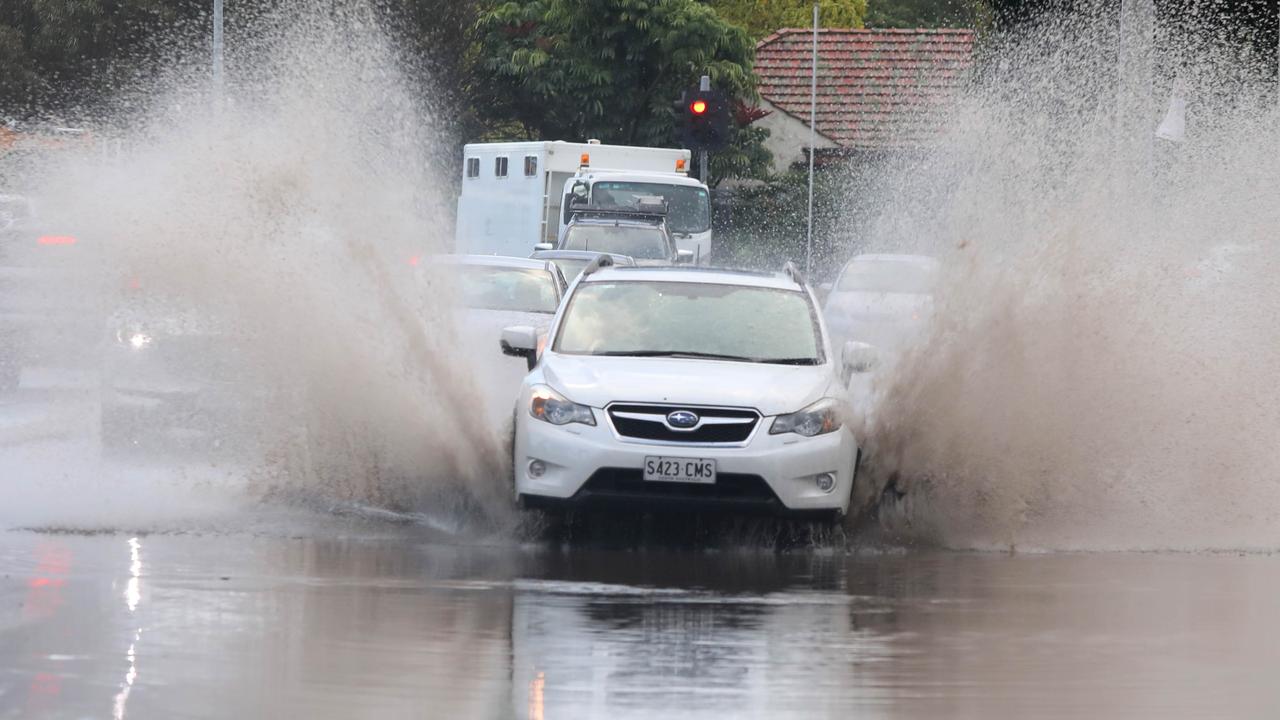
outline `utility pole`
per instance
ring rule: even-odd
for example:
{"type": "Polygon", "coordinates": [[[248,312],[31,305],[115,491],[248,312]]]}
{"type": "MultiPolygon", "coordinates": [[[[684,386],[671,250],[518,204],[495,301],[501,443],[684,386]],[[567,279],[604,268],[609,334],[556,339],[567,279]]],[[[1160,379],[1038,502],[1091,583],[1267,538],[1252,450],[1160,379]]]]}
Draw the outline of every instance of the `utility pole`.
{"type": "Polygon", "coordinates": [[[816,139],[816,96],[818,53],[819,3],[815,0],[813,7],[813,20],[811,86],[810,139],[809,148],[808,189],[808,209],[806,251],[805,272],[807,278],[811,273],[813,236],[814,192],[814,162],[816,139]]]}
{"type": "Polygon", "coordinates": [[[221,109],[223,89],[223,35],[224,13],[224,0],[213,0],[212,60],[211,58],[215,109],[221,109]]]}
{"type": "Polygon", "coordinates": [[[1118,99],[1121,134],[1126,145],[1125,156],[1137,166],[1149,171],[1151,167],[1153,146],[1150,127],[1153,120],[1152,111],[1154,107],[1153,84],[1155,52],[1155,11],[1154,0],[1122,0],[1120,14],[1119,78],[1118,99]]]}
{"type": "Polygon", "coordinates": [[[1148,233],[1155,216],[1155,150],[1153,81],[1155,56],[1155,0],[1122,0],[1120,7],[1119,46],[1119,81],[1117,91],[1117,130],[1116,179],[1119,184],[1117,196],[1124,204],[1116,209],[1127,225],[1126,231],[1132,234],[1148,233]]]}

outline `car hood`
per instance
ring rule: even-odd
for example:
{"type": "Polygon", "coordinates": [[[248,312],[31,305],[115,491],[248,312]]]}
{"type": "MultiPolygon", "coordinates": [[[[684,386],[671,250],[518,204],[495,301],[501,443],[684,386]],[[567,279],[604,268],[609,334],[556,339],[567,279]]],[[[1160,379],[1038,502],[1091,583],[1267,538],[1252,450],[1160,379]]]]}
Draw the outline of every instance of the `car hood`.
{"type": "Polygon", "coordinates": [[[596,357],[547,354],[541,368],[545,381],[573,401],[599,408],[614,402],[643,402],[754,408],[767,416],[794,412],[817,400],[837,392],[837,384],[829,365],[803,366],[672,358],[596,357]]]}

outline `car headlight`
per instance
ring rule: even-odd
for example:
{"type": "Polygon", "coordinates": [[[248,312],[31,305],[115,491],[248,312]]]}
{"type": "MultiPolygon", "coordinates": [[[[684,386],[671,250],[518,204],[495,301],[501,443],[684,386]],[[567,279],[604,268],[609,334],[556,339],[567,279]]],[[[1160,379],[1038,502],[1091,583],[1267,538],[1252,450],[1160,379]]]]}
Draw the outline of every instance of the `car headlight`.
{"type": "Polygon", "coordinates": [[[153,337],[149,334],[141,330],[135,329],[122,329],[117,331],[116,336],[117,342],[134,350],[142,350],[150,346],[153,341],[153,337]]]}
{"type": "Polygon", "coordinates": [[[530,403],[530,413],[534,418],[548,422],[554,425],[564,425],[572,423],[579,423],[592,426],[597,425],[591,408],[568,400],[546,385],[535,385],[532,389],[532,395],[530,403]]]}
{"type": "Polygon", "coordinates": [[[818,401],[797,412],[776,417],[770,429],[770,434],[794,433],[807,437],[811,437],[836,431],[843,427],[843,420],[840,401],[832,398],[827,398],[818,401]]]}

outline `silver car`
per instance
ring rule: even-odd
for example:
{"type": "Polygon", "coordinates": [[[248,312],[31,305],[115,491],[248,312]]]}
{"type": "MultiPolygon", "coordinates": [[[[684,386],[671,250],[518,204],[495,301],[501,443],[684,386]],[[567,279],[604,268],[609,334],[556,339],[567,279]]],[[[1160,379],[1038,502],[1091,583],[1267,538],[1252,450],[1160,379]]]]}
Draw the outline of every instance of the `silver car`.
{"type": "Polygon", "coordinates": [[[919,336],[932,316],[939,268],[937,260],[927,256],[898,254],[862,254],[855,257],[847,263],[833,284],[824,303],[824,317],[835,342],[855,341],[876,346],[892,353],[900,350],[919,336]]]}

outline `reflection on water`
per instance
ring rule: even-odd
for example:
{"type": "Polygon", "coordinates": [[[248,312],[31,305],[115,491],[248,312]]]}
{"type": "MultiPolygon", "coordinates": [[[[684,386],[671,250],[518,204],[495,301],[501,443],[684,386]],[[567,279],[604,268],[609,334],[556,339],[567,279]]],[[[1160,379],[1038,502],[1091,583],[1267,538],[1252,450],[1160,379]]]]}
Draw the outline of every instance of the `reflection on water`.
{"type": "MultiPolygon", "coordinates": [[[[123,720],[126,714],[128,700],[138,675],[136,661],[137,646],[141,639],[142,629],[138,628],[129,644],[126,656],[128,668],[118,693],[114,696],[113,715],[114,720],[123,720]]],[[[127,540],[130,553],[129,578],[124,595],[127,608],[131,614],[136,611],[141,600],[141,582],[142,564],[140,555],[141,543],[137,536],[127,540]]]]}
{"type": "Polygon", "coordinates": [[[1280,589],[1280,559],[1259,556],[1127,555],[1018,556],[935,554],[842,557],[802,554],[627,552],[429,545],[407,532],[402,536],[313,539],[154,536],[129,539],[125,603],[119,603],[122,538],[0,534],[0,717],[170,717],[463,717],[470,718],[785,717],[1271,717],[1280,701],[1273,677],[1280,664],[1274,599],[1280,589]],[[31,613],[24,602],[56,589],[59,599],[31,613]],[[59,585],[37,582],[60,568],[59,585]],[[143,636],[150,661],[141,673],[143,636]]]}

